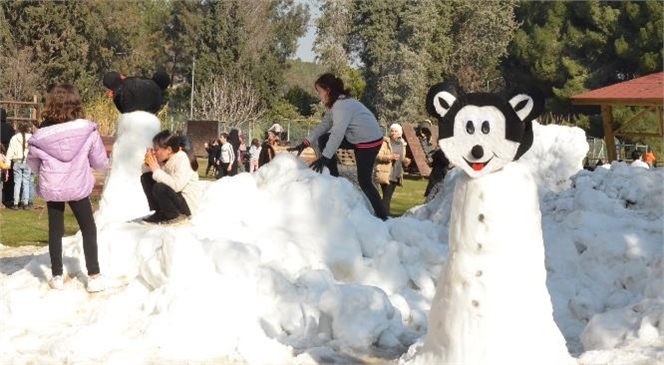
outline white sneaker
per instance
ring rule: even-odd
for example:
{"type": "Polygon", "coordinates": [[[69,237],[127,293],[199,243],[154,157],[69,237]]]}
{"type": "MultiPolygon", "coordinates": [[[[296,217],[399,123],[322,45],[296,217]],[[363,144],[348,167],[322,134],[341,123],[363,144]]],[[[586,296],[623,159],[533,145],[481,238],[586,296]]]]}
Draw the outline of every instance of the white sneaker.
{"type": "Polygon", "coordinates": [[[98,292],[102,291],[106,289],[106,285],[105,278],[100,274],[93,278],[89,277],[88,276],[87,291],[91,293],[98,292]]]}
{"type": "Polygon", "coordinates": [[[58,275],[53,277],[49,280],[49,284],[52,289],[61,290],[63,290],[64,282],[63,284],[63,279],[62,275],[58,275]]]}

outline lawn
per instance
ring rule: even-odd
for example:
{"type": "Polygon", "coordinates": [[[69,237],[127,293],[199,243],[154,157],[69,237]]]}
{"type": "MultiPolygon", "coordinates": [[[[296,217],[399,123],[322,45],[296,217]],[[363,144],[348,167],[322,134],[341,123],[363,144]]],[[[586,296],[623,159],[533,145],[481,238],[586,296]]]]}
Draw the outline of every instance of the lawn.
{"type": "MultiPolygon", "coordinates": [[[[45,202],[37,197],[35,205],[42,208],[31,210],[14,210],[6,209],[0,210],[0,243],[9,246],[36,245],[46,245],[48,241],[48,218],[45,202]]],[[[412,207],[423,203],[424,199],[423,194],[427,183],[427,179],[407,177],[404,181],[404,187],[396,187],[391,206],[392,212],[391,216],[399,216],[412,207]]],[[[65,236],[74,235],[79,229],[76,221],[68,205],[65,210],[65,236]]],[[[207,161],[200,159],[199,164],[199,175],[203,180],[207,161]]],[[[97,199],[93,199],[93,210],[97,208],[97,199]]]]}

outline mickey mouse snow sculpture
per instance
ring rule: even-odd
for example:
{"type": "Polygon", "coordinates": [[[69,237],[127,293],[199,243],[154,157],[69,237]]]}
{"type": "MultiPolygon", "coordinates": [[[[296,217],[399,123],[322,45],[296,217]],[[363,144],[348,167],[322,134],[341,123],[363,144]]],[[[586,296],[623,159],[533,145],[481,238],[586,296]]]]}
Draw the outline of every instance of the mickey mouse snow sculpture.
{"type": "Polygon", "coordinates": [[[533,142],[532,122],[543,110],[543,100],[537,92],[516,89],[506,97],[489,93],[475,93],[458,95],[453,85],[444,83],[431,86],[426,99],[427,111],[439,121],[439,145],[449,160],[466,173],[457,180],[453,198],[450,225],[448,260],[440,275],[429,318],[427,337],[418,359],[425,363],[460,364],[576,364],[566,348],[565,340],[553,319],[551,299],[547,290],[540,212],[536,185],[527,167],[513,162],[529,149],[533,142]]]}
{"type": "Polygon", "coordinates": [[[155,114],[162,108],[164,101],[163,94],[170,82],[168,75],[162,72],[157,72],[152,79],[137,77],[131,77],[123,78],[118,72],[108,72],[103,79],[103,84],[112,91],[114,104],[121,113],[117,121],[116,135],[111,158],[111,169],[106,179],[96,219],[99,227],[112,222],[124,222],[148,214],[150,210],[140,180],[146,148],[152,148],[152,138],[160,131],[160,122],[155,114]]]}

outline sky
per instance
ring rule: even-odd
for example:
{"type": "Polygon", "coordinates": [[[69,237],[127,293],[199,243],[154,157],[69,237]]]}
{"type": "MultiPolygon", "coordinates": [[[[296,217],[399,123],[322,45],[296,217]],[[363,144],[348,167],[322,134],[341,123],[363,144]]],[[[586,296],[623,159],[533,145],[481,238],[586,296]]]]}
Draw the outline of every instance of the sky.
{"type": "MultiPolygon", "coordinates": [[[[314,172],[292,154],[283,153],[253,174],[244,173],[207,183],[199,211],[188,221],[171,227],[110,220],[98,223],[100,267],[112,288],[92,295],[85,291],[86,279],[80,233],[64,238],[65,290],[49,290],[50,264],[46,247],[30,251],[0,246],[0,358],[3,364],[104,363],[108,364],[251,363],[308,364],[369,362],[400,364],[419,364],[445,341],[428,335],[437,292],[447,289],[442,274],[450,262],[450,215],[465,205],[452,193],[465,174],[455,169],[447,175],[442,191],[431,201],[385,223],[374,217],[363,193],[348,180],[314,172]]],[[[487,256],[485,276],[489,281],[492,271],[509,266],[515,282],[487,281],[487,289],[505,293],[493,312],[502,315],[498,341],[513,350],[515,360],[538,364],[547,361],[528,348],[528,321],[546,324],[551,335],[545,344],[561,353],[555,336],[563,337],[569,355],[580,364],[651,364],[664,361],[664,208],[664,169],[639,169],[617,162],[592,171],[581,170],[581,161],[588,148],[583,131],[577,128],[534,124],[535,144],[520,160],[503,170],[530,171],[537,190],[518,200],[541,212],[541,239],[534,235],[534,253],[487,256]],[[534,312],[535,317],[518,314],[520,303],[534,301],[553,310],[534,312]]],[[[520,219],[509,220],[511,204],[490,205],[510,227],[494,227],[496,235],[511,245],[520,219]]],[[[105,197],[138,217],[147,213],[145,201],[123,199],[121,191],[105,197]]],[[[518,190],[528,178],[509,189],[511,174],[495,188],[518,190]]],[[[128,168],[118,161],[109,173],[121,177],[128,168]]],[[[477,349],[467,343],[459,348],[462,356],[475,353],[477,349]]],[[[471,260],[456,266],[465,270],[476,263],[471,260]]],[[[458,329],[461,323],[452,317],[448,325],[458,329]]]]}

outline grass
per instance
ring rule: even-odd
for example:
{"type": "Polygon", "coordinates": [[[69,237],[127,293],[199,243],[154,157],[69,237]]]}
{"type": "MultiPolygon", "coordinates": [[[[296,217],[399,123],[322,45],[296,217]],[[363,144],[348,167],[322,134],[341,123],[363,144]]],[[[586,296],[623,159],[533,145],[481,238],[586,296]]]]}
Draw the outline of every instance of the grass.
{"type": "MultiPolygon", "coordinates": [[[[6,209],[0,210],[0,243],[7,246],[44,245],[48,244],[48,216],[45,202],[37,197],[35,201],[36,207],[41,205],[42,209],[27,210],[14,210],[6,209]]],[[[405,177],[403,186],[397,188],[393,196],[391,207],[393,217],[399,216],[412,207],[424,203],[423,193],[426,187],[427,180],[422,178],[413,178],[405,177]]],[[[69,207],[65,207],[65,237],[74,234],[80,229],[69,207]]],[[[203,180],[207,161],[199,158],[199,175],[203,180]]],[[[98,199],[93,198],[93,209],[96,210],[98,205],[98,199]]]]}
{"type": "Polygon", "coordinates": [[[391,216],[395,217],[400,216],[409,209],[413,207],[424,203],[425,199],[424,194],[428,181],[426,178],[405,176],[403,186],[397,187],[393,195],[391,206],[391,216]]]}

